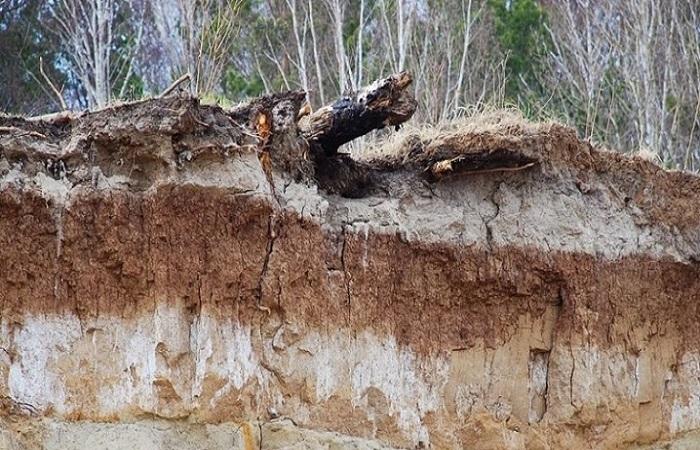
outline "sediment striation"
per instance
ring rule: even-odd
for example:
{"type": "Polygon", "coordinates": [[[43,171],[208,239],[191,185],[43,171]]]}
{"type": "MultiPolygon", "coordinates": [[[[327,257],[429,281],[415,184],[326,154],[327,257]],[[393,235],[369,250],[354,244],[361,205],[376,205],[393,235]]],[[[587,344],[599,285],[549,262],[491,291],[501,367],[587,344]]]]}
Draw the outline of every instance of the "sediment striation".
{"type": "Polygon", "coordinates": [[[0,119],[0,388],[3,448],[190,448],[502,448],[506,449],[617,448],[694,445],[700,416],[700,177],[662,169],[652,163],[597,149],[560,124],[535,125],[508,120],[466,124],[432,136],[406,133],[399,146],[362,160],[314,155],[296,127],[301,97],[280,95],[232,110],[200,105],[195,99],[176,97],[129,104],[59,120],[0,119]],[[260,114],[268,114],[272,128],[263,137],[255,125],[260,114]]]}

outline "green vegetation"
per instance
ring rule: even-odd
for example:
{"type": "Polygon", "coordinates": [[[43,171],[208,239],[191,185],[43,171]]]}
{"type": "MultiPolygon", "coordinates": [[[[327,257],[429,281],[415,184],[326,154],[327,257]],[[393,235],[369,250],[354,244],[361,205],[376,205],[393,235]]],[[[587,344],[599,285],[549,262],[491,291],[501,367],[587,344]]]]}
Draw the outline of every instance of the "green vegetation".
{"type": "Polygon", "coordinates": [[[533,90],[537,92],[543,89],[539,86],[538,75],[543,57],[546,53],[548,44],[545,26],[546,14],[540,5],[535,0],[490,0],[489,5],[493,12],[495,28],[495,34],[501,49],[507,57],[506,63],[507,85],[506,92],[507,98],[513,101],[528,104],[533,90]]]}

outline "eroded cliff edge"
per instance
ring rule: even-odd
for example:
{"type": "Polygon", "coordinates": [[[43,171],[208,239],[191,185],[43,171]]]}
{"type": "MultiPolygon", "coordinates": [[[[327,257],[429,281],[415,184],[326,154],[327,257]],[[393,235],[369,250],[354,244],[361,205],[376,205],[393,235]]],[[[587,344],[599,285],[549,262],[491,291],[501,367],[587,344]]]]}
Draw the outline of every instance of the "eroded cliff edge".
{"type": "Polygon", "coordinates": [[[560,124],[535,125],[505,120],[463,125],[435,136],[407,135],[399,146],[358,162],[347,158],[315,160],[293,121],[299,104],[280,97],[228,111],[176,97],[137,103],[49,122],[0,118],[0,388],[4,417],[0,444],[17,447],[75,448],[142,441],[158,449],[180,444],[184,448],[262,448],[352,446],[359,448],[621,448],[691,438],[700,425],[700,204],[700,178],[663,170],[648,162],[597,150],[560,124]],[[268,136],[255,127],[260,113],[269,111],[273,126],[268,136]]]}

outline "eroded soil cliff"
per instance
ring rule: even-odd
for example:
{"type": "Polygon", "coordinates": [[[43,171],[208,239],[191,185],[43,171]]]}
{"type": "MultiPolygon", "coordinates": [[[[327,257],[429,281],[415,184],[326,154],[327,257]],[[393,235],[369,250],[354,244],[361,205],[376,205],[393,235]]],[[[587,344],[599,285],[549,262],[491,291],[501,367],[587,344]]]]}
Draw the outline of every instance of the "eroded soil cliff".
{"type": "Polygon", "coordinates": [[[555,124],[535,125],[504,119],[462,125],[433,136],[405,134],[400,144],[361,159],[316,157],[295,128],[299,101],[281,96],[227,111],[180,97],[142,102],[62,119],[36,120],[0,117],[0,390],[3,414],[0,447],[33,448],[161,448],[611,448],[693,444],[700,422],[700,178],[597,149],[578,139],[572,130],[555,124]],[[273,126],[267,135],[256,126],[258,115],[268,113],[273,126]]]}

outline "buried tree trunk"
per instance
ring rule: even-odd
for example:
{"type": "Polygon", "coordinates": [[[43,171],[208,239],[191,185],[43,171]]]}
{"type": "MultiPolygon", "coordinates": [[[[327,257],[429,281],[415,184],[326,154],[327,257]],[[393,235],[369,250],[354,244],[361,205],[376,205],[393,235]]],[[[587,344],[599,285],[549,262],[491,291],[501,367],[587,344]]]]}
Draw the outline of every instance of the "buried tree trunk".
{"type": "Polygon", "coordinates": [[[354,93],[344,96],[333,103],[318,110],[309,116],[303,118],[299,124],[302,135],[317,150],[321,150],[328,156],[336,154],[340,146],[373,130],[383,128],[387,126],[398,126],[411,118],[417,108],[417,103],[413,96],[407,89],[413,80],[407,72],[401,72],[382,79],[378,80],[354,93]]]}

